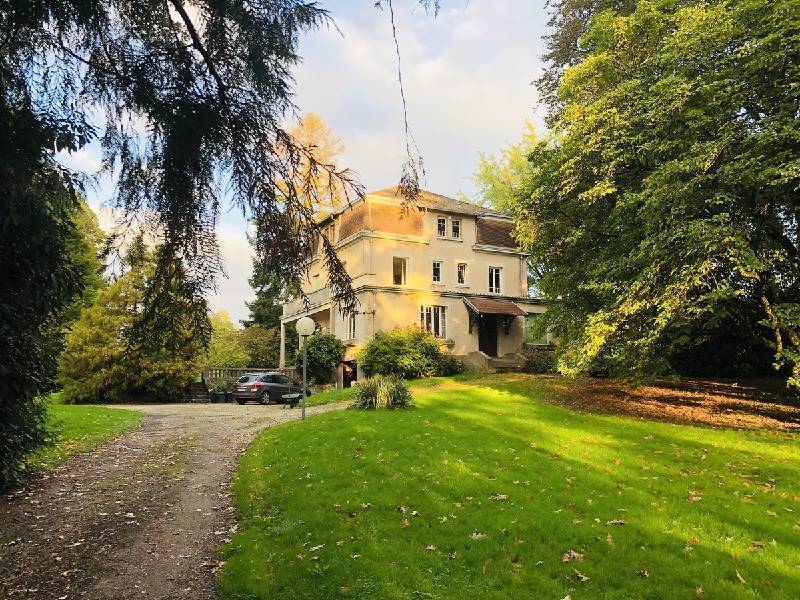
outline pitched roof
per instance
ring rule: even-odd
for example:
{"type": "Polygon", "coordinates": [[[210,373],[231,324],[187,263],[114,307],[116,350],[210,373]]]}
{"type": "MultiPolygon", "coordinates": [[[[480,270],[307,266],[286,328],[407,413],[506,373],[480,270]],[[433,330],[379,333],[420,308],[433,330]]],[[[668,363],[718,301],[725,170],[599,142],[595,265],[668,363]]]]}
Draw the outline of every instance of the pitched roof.
{"type": "Polygon", "coordinates": [[[476,240],[478,244],[482,244],[508,248],[517,248],[517,244],[512,236],[515,226],[513,221],[503,220],[492,218],[484,218],[478,217],[477,224],[476,240]]]}
{"type": "MultiPolygon", "coordinates": [[[[437,194],[424,190],[420,190],[420,194],[415,205],[430,209],[466,215],[476,215],[495,216],[499,218],[508,219],[509,217],[491,209],[485,208],[478,205],[437,194]]],[[[366,196],[375,196],[402,201],[402,197],[398,191],[397,187],[391,187],[375,191],[367,192],[366,196]]]]}
{"type": "Polygon", "coordinates": [[[465,297],[464,302],[468,308],[479,314],[518,316],[524,316],[528,314],[512,301],[504,299],[495,298],[465,297]]]}

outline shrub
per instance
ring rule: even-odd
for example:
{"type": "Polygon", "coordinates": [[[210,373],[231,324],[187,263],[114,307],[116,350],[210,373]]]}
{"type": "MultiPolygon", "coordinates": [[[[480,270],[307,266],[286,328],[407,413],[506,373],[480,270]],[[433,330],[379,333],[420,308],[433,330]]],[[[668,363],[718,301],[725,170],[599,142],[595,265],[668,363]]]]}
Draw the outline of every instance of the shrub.
{"type": "Polygon", "coordinates": [[[221,311],[211,315],[210,320],[212,327],[212,333],[208,350],[208,366],[240,368],[254,365],[248,364],[250,357],[240,338],[241,332],[236,330],[227,312],[221,311]]]}
{"type": "Polygon", "coordinates": [[[397,328],[389,332],[380,332],[360,351],[357,359],[364,372],[369,376],[376,375],[397,375],[405,379],[412,379],[437,375],[454,374],[460,371],[463,367],[459,361],[442,350],[440,342],[431,333],[414,326],[397,328]]]}
{"type": "Polygon", "coordinates": [[[556,367],[555,352],[553,348],[549,347],[534,347],[526,347],[523,352],[525,358],[525,362],[523,367],[523,371],[529,373],[552,373],[556,372],[556,367]]]}
{"type": "MultiPolygon", "coordinates": [[[[334,335],[328,332],[320,332],[308,337],[307,342],[308,368],[308,376],[310,381],[317,384],[323,384],[333,381],[334,369],[341,363],[345,350],[344,344],[334,335]]],[[[295,362],[299,373],[302,373],[303,357],[302,347],[297,352],[295,362]]]]}
{"type": "Polygon", "coordinates": [[[386,409],[405,408],[411,405],[411,394],[406,383],[402,378],[395,376],[386,376],[378,375],[356,385],[354,393],[354,400],[350,407],[364,409],[376,409],[381,408],[386,409]]]}

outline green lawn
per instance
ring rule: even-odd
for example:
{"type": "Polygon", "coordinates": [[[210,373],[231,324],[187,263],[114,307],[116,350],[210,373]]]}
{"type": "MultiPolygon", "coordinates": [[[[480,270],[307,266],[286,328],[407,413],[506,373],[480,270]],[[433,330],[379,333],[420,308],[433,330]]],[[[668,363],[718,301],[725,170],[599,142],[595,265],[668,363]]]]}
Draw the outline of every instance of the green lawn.
{"type": "Polygon", "coordinates": [[[662,598],[797,598],[800,587],[800,452],[796,436],[768,432],[720,430],[576,413],[542,401],[552,392],[545,381],[521,375],[435,380],[415,388],[415,409],[390,412],[337,411],[264,431],[243,456],[234,486],[240,530],[222,552],[227,562],[218,579],[223,598],[341,598],[410,599],[433,598],[662,598]]]}
{"type": "Polygon", "coordinates": [[[136,411],[87,405],[69,405],[60,403],[60,393],[51,394],[48,415],[48,428],[55,439],[53,444],[38,450],[28,461],[34,468],[45,469],[52,468],[61,464],[75,454],[87,451],[138,425],[144,415],[136,411]]]}

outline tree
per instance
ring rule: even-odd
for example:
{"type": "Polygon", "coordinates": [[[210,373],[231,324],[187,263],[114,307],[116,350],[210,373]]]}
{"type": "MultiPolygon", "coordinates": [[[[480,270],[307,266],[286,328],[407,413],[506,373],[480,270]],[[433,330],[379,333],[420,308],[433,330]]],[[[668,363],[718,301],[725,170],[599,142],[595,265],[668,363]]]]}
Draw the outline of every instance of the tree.
{"type": "Polygon", "coordinates": [[[248,367],[249,355],[240,338],[238,332],[231,321],[229,314],[225,311],[220,311],[211,315],[212,334],[208,350],[208,365],[216,367],[248,367]]]}
{"type": "Polygon", "coordinates": [[[295,186],[302,187],[304,181],[312,181],[316,191],[315,195],[307,197],[307,202],[317,213],[327,214],[335,210],[345,196],[341,181],[330,174],[338,171],[337,160],[346,149],[340,138],[335,137],[332,131],[317,113],[309,112],[302,115],[294,125],[287,130],[297,145],[308,149],[308,157],[303,159],[295,176],[295,186]],[[318,169],[317,164],[331,165],[331,170],[318,169]]]}
{"type": "Polygon", "coordinates": [[[141,310],[148,278],[153,276],[156,257],[153,252],[143,251],[141,240],[136,240],[127,259],[128,270],[119,278],[108,286],[99,290],[92,305],[84,310],[67,337],[65,349],[61,359],[59,375],[65,401],[73,403],[94,402],[120,402],[135,399],[158,400],[178,400],[202,368],[203,345],[194,335],[188,318],[172,335],[173,343],[162,347],[132,345],[127,338],[133,326],[137,311],[141,310]]]}
{"type": "Polygon", "coordinates": [[[800,5],[790,0],[755,0],[699,2],[640,1],[629,15],[606,11],[595,15],[581,43],[588,55],[564,72],[557,95],[564,108],[555,124],[554,139],[540,142],[531,153],[529,186],[516,200],[517,234],[544,269],[539,285],[551,303],[545,321],[558,337],[562,371],[585,372],[600,362],[618,373],[658,374],[671,371],[682,354],[724,334],[748,356],[756,343],[770,346],[777,363],[791,370],[789,384],[797,386],[800,373],[800,270],[800,194],[800,144],[796,82],[800,76],[800,5]]]}
{"type": "MultiPolygon", "coordinates": [[[[328,332],[319,332],[307,337],[307,353],[308,363],[307,374],[310,381],[319,384],[330,383],[334,376],[334,371],[340,364],[345,352],[344,343],[334,335],[328,332]]],[[[303,364],[303,351],[301,347],[297,352],[295,363],[299,372],[302,372],[303,364]]]]}
{"type": "Polygon", "coordinates": [[[548,110],[548,124],[553,125],[563,111],[564,104],[558,92],[563,75],[568,68],[578,64],[586,58],[590,51],[584,39],[592,20],[600,13],[607,10],[623,15],[629,14],[636,5],[637,0],[551,0],[547,5],[550,11],[549,27],[551,31],[545,38],[546,52],[543,57],[548,66],[536,82],[541,100],[548,110]]]}
{"type": "Polygon", "coordinates": [[[528,155],[535,147],[538,141],[533,123],[526,121],[522,137],[518,143],[512,144],[501,150],[499,157],[480,153],[476,172],[472,178],[477,188],[482,203],[498,211],[507,213],[513,211],[513,200],[526,185],[526,179],[529,175],[528,155]]]}
{"type": "Polygon", "coordinates": [[[248,356],[247,366],[271,368],[278,367],[280,348],[280,333],[276,328],[269,329],[256,325],[252,325],[239,332],[239,339],[248,356]]]}
{"type": "MultiPolygon", "coordinates": [[[[249,282],[256,292],[256,300],[247,304],[250,311],[250,318],[242,322],[245,327],[257,324],[269,329],[279,327],[282,314],[282,305],[290,296],[299,295],[298,285],[287,285],[286,281],[282,280],[269,263],[264,263],[259,247],[262,243],[263,229],[257,229],[256,235],[249,239],[256,252],[253,275],[249,282]]],[[[336,169],[336,160],[344,150],[344,145],[316,113],[306,113],[288,131],[297,144],[309,149],[309,156],[316,162],[330,165],[336,169]]],[[[295,185],[301,188],[304,180],[314,181],[319,194],[315,197],[306,197],[307,206],[316,212],[318,217],[329,213],[337,208],[345,195],[338,180],[330,176],[330,172],[317,169],[312,161],[304,159],[296,175],[295,185]]],[[[287,330],[287,343],[290,347],[298,341],[293,330],[287,330]]]]}

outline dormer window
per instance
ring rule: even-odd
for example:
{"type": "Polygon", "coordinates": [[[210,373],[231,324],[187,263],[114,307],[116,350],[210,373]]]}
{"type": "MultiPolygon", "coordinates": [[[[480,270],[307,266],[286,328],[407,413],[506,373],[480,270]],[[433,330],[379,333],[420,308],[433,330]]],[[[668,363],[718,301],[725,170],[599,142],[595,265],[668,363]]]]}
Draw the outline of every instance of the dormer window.
{"type": "Polygon", "coordinates": [[[452,219],[451,224],[451,237],[454,239],[460,239],[461,233],[461,219],[452,219]]]}
{"type": "Polygon", "coordinates": [[[446,237],[446,217],[437,217],[437,237],[446,237]]]}

